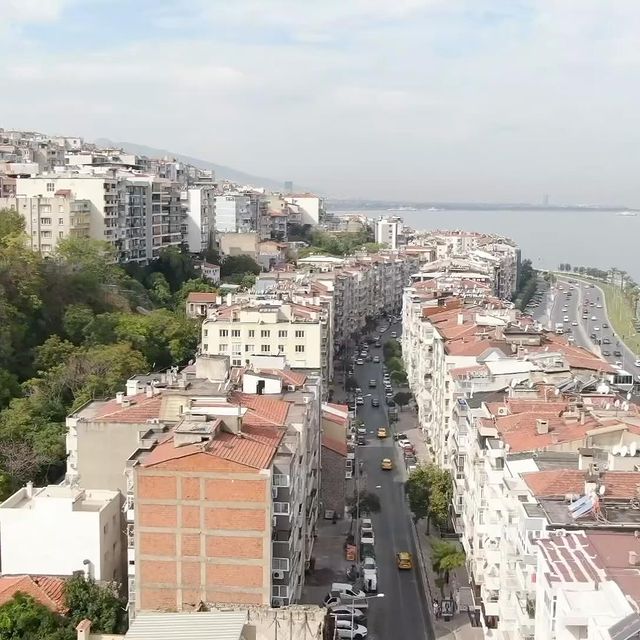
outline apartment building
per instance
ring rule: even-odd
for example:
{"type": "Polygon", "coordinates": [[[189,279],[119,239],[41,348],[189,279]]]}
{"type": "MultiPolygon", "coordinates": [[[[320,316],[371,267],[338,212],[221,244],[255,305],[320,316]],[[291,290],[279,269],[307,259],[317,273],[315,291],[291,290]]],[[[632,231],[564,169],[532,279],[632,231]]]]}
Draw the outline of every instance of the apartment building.
{"type": "Polygon", "coordinates": [[[398,249],[399,245],[399,241],[403,226],[402,219],[397,217],[379,217],[374,224],[374,234],[375,242],[384,245],[389,249],[394,251],[398,249]]]}
{"type": "Polygon", "coordinates": [[[232,366],[244,366],[253,355],[282,355],[291,368],[322,371],[325,380],[330,379],[330,372],[322,368],[328,361],[322,357],[322,351],[329,343],[329,319],[325,309],[318,305],[309,305],[283,301],[275,298],[267,299],[248,297],[235,303],[229,297],[224,305],[220,297],[216,306],[209,309],[209,316],[203,321],[201,349],[204,354],[218,354],[230,356],[232,366]]]}
{"type": "MultiPolygon", "coordinates": [[[[231,385],[224,358],[205,356],[198,359],[195,375],[185,382],[181,395],[181,408],[176,426],[155,425],[142,437],[140,447],[127,461],[129,538],[134,549],[134,576],[130,576],[130,591],[135,594],[135,610],[194,610],[198,602],[279,605],[298,601],[304,581],[304,573],[312,552],[318,508],[320,450],[320,380],[281,369],[258,368],[260,358],[231,385]],[[207,398],[191,396],[204,383],[208,392],[207,398]]],[[[283,363],[273,357],[262,362],[271,366],[283,363]]]]}
{"type": "Polygon", "coordinates": [[[298,209],[301,224],[319,225],[323,220],[325,215],[324,200],[314,194],[306,193],[299,194],[288,194],[283,196],[285,201],[290,204],[295,205],[298,209]]]}
{"type": "Polygon", "coordinates": [[[190,252],[199,253],[215,245],[216,186],[212,183],[207,184],[197,184],[189,187],[181,192],[181,198],[186,207],[183,234],[184,241],[190,252]]]}
{"type": "Polygon", "coordinates": [[[122,531],[121,495],[118,491],[81,489],[74,485],[52,485],[36,488],[29,482],[26,487],[20,489],[0,505],[0,533],[2,537],[1,560],[2,573],[6,575],[19,574],[70,576],[77,571],[82,571],[98,580],[121,582],[124,576],[124,553],[122,531]]]}

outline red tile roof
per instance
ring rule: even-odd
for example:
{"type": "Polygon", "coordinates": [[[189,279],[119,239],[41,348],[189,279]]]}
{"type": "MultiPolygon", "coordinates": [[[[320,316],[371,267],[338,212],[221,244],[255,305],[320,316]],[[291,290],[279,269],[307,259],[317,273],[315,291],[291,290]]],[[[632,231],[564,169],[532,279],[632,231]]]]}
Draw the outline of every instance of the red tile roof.
{"type": "Polygon", "coordinates": [[[264,469],[269,467],[285,432],[284,428],[269,426],[256,427],[243,425],[240,435],[220,430],[212,440],[202,443],[193,444],[175,447],[173,433],[155,447],[151,453],[142,462],[142,466],[147,467],[191,456],[212,456],[256,469],[264,469]]]}
{"type": "Polygon", "coordinates": [[[101,421],[131,423],[143,423],[150,419],[159,417],[162,400],[161,394],[148,398],[144,392],[133,396],[126,396],[124,401],[128,401],[129,406],[124,406],[118,403],[116,399],[112,399],[101,406],[96,414],[91,420],[94,421],[101,421]]]}
{"type": "Polygon", "coordinates": [[[247,394],[239,392],[235,392],[231,394],[230,401],[238,404],[249,409],[245,414],[243,420],[243,425],[252,426],[261,426],[266,425],[285,426],[289,409],[292,403],[281,400],[272,398],[267,396],[247,394]]]}
{"type": "Polygon", "coordinates": [[[21,575],[23,576],[4,576],[0,577],[0,606],[3,605],[13,598],[18,591],[32,597],[38,602],[55,612],[65,614],[67,609],[65,605],[63,589],[65,581],[59,578],[45,576],[41,576],[21,575]]]}
{"type": "Polygon", "coordinates": [[[187,303],[215,304],[217,295],[218,294],[209,292],[190,292],[187,298],[187,303]]]}
{"type": "MultiPolygon", "coordinates": [[[[521,476],[533,494],[538,497],[560,497],[569,494],[584,494],[585,471],[564,469],[562,470],[549,470],[526,473],[521,476]]],[[[637,488],[640,484],[640,476],[637,472],[609,471],[601,475],[601,480],[605,487],[604,501],[608,498],[621,499],[630,499],[636,497],[637,488]]]]}

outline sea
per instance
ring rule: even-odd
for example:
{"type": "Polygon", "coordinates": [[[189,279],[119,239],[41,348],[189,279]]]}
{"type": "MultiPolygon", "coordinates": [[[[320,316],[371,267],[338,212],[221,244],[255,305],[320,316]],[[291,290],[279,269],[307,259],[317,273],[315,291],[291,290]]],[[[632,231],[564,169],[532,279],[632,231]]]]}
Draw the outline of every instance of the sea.
{"type": "Polygon", "coordinates": [[[384,216],[400,216],[406,225],[417,230],[459,230],[495,233],[512,238],[521,249],[522,258],[531,260],[534,268],[555,269],[562,263],[568,263],[573,266],[585,266],[607,269],[614,267],[626,271],[636,282],[640,282],[640,215],[620,215],[621,211],[609,211],[584,209],[502,210],[386,210],[367,210],[331,211],[337,214],[358,214],[373,218],[384,216]]]}

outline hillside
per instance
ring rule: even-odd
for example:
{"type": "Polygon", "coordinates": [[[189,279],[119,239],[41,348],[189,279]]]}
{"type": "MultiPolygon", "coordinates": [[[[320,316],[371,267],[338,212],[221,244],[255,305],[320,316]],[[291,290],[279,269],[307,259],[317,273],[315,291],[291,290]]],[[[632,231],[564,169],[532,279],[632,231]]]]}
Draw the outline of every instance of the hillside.
{"type": "Polygon", "coordinates": [[[164,149],[156,148],[128,142],[117,142],[102,138],[94,141],[96,145],[107,147],[119,147],[130,153],[134,153],[151,157],[163,157],[167,156],[203,169],[213,170],[218,178],[226,179],[237,183],[259,187],[264,187],[271,190],[283,190],[283,183],[272,179],[252,175],[223,165],[177,153],[164,149]]]}

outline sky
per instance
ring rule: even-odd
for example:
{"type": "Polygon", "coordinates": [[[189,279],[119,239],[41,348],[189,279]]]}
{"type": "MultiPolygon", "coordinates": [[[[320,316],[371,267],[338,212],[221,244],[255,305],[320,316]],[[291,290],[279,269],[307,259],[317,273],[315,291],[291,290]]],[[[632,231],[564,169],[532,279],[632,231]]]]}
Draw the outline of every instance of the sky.
{"type": "Polygon", "coordinates": [[[326,196],[428,201],[541,202],[547,193],[552,203],[614,203],[640,207],[640,46],[640,1],[629,0],[135,0],[0,0],[0,127],[131,142],[165,148],[256,174],[315,188],[326,196]]]}

